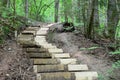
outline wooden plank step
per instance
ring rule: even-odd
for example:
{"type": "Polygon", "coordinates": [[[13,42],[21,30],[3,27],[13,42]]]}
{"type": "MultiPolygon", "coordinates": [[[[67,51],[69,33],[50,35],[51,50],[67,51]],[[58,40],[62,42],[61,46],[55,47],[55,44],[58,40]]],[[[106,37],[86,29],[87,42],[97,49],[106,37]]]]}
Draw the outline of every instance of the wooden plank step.
{"type": "Polygon", "coordinates": [[[34,66],[35,65],[50,65],[57,64],[61,64],[59,63],[61,62],[56,59],[33,59],[34,66]]]}
{"type": "Polygon", "coordinates": [[[51,53],[63,53],[63,50],[61,49],[48,49],[48,52],[51,53]]]}
{"type": "Polygon", "coordinates": [[[26,48],[26,52],[29,53],[42,53],[48,51],[44,48],[26,48]]]}
{"type": "Polygon", "coordinates": [[[43,38],[35,37],[35,41],[38,42],[44,41],[47,42],[45,38],[43,38]]]}
{"type": "Polygon", "coordinates": [[[24,35],[20,34],[19,36],[18,34],[17,40],[34,40],[34,36],[32,35],[24,35]]]}
{"type": "Polygon", "coordinates": [[[39,44],[38,46],[36,42],[33,43],[35,44],[29,45],[22,45],[23,48],[41,48],[41,46],[39,44]]]}
{"type": "Polygon", "coordinates": [[[39,42],[38,44],[47,49],[53,49],[57,48],[57,47],[51,44],[47,43],[42,43],[40,44],[39,42]]]}
{"type": "Polygon", "coordinates": [[[65,68],[64,65],[34,65],[34,72],[39,73],[41,73],[45,72],[43,73],[48,72],[59,72],[57,71],[62,72],[66,69],[65,68]]]}
{"type": "Polygon", "coordinates": [[[47,37],[45,36],[37,36],[34,38],[41,39],[45,39],[47,37]]]}
{"type": "Polygon", "coordinates": [[[98,76],[97,72],[57,72],[55,73],[43,73],[37,74],[37,80],[98,80],[98,76]]]}
{"type": "Polygon", "coordinates": [[[47,53],[28,53],[29,57],[32,58],[51,58],[52,57],[51,54],[47,53]]]}
{"type": "Polygon", "coordinates": [[[29,34],[36,35],[36,31],[25,30],[20,33],[24,34],[29,34]]]}
{"type": "Polygon", "coordinates": [[[73,71],[84,71],[88,70],[88,66],[86,65],[67,65],[59,64],[57,65],[34,65],[34,71],[37,73],[41,73],[45,72],[43,73],[48,72],[48,73],[51,72],[60,72],[73,71]]]}
{"type": "Polygon", "coordinates": [[[74,80],[98,80],[98,73],[96,72],[91,72],[93,71],[89,72],[75,72],[74,75],[75,73],[75,77],[76,79],[74,80]]]}
{"type": "Polygon", "coordinates": [[[44,31],[48,31],[50,29],[48,28],[42,28],[44,27],[40,28],[40,30],[44,31]]]}
{"type": "Polygon", "coordinates": [[[39,27],[27,27],[26,30],[31,30],[29,31],[33,30],[31,31],[37,31],[41,28],[39,27]]]}
{"type": "Polygon", "coordinates": [[[22,45],[33,45],[37,43],[35,42],[34,39],[33,35],[18,35],[17,42],[21,44],[22,45]]]}
{"type": "Polygon", "coordinates": [[[37,65],[46,65],[59,64],[67,64],[65,65],[70,64],[77,64],[77,59],[73,58],[68,58],[70,59],[33,59],[34,64],[37,65]]]}
{"type": "Polygon", "coordinates": [[[38,45],[48,45],[49,43],[45,40],[42,41],[41,39],[38,43],[37,41],[38,45]]]}
{"type": "MultiPolygon", "coordinates": [[[[43,50],[45,49],[42,50],[33,52],[29,51],[28,52],[29,56],[32,58],[52,58],[52,55],[55,53],[49,53],[46,51],[43,50]]],[[[71,57],[62,57],[62,56],[59,58],[57,57],[56,59],[66,59],[71,57]]],[[[64,54],[63,52],[61,55],[64,54]]]]}
{"type": "Polygon", "coordinates": [[[60,64],[76,64],[77,63],[77,59],[73,58],[68,58],[70,59],[58,59],[60,60],[60,64]]]}
{"type": "Polygon", "coordinates": [[[52,23],[48,25],[44,25],[43,27],[45,28],[49,28],[56,24],[57,23],[52,23]]]}
{"type": "Polygon", "coordinates": [[[46,38],[46,36],[36,36],[36,38],[41,38],[39,39],[43,38],[46,38]]]}
{"type": "Polygon", "coordinates": [[[52,58],[70,58],[70,54],[68,53],[65,53],[61,54],[52,54],[52,58]]]}
{"type": "Polygon", "coordinates": [[[36,35],[39,36],[46,36],[48,32],[46,31],[40,30],[38,31],[37,31],[36,35]]]}
{"type": "Polygon", "coordinates": [[[17,42],[21,44],[19,45],[25,46],[23,47],[29,46],[33,46],[37,43],[33,41],[22,40],[17,42]]]}
{"type": "Polygon", "coordinates": [[[70,64],[72,65],[68,65],[68,71],[79,71],[88,70],[88,66],[85,64],[75,64],[77,65],[73,64],[74,65],[70,64]]]}

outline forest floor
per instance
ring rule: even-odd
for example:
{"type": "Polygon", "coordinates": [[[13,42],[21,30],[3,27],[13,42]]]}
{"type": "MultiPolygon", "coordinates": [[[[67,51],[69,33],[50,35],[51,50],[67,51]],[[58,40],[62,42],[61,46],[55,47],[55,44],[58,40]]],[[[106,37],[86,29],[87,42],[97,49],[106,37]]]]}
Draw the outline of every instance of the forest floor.
{"type": "MultiPolygon", "coordinates": [[[[87,64],[91,72],[92,71],[97,71],[99,75],[99,80],[120,80],[120,74],[119,76],[120,70],[115,70],[113,73],[113,74],[110,72],[112,68],[113,61],[110,55],[109,54],[109,50],[104,47],[100,45],[95,43],[91,40],[90,39],[86,39],[83,35],[79,33],[80,34],[76,34],[73,32],[61,32],[61,25],[56,25],[52,27],[51,26],[49,34],[47,38],[48,42],[52,43],[57,46],[57,47],[62,48],[65,53],[70,53],[73,58],[77,58],[80,63],[83,64],[87,64]]],[[[102,41],[101,43],[103,43],[102,41]]]]}
{"type": "Polygon", "coordinates": [[[32,69],[33,69],[32,63],[29,58],[27,54],[23,51],[21,47],[17,45],[15,40],[8,40],[10,39],[6,40],[4,45],[1,45],[0,50],[0,80],[35,80],[35,74],[34,74],[32,69]]]}

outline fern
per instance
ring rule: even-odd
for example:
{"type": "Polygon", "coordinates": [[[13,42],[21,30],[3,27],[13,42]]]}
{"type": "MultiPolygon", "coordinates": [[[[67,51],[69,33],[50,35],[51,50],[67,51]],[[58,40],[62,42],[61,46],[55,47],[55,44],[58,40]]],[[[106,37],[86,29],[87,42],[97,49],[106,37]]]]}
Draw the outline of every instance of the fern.
{"type": "Polygon", "coordinates": [[[120,54],[120,49],[118,50],[116,50],[115,52],[111,52],[109,53],[115,55],[116,54],[120,54]]]}
{"type": "Polygon", "coordinates": [[[80,50],[93,50],[101,47],[91,47],[89,48],[80,48],[80,50]]]}
{"type": "Polygon", "coordinates": [[[120,68],[120,60],[119,60],[113,64],[112,67],[115,68],[120,68]]]}

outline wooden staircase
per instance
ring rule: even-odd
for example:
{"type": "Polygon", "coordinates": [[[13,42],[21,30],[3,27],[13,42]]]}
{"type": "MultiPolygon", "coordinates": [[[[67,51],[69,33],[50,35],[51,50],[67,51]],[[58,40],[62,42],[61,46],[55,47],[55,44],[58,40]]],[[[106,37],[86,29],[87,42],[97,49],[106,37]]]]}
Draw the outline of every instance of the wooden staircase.
{"type": "Polygon", "coordinates": [[[30,58],[31,59],[33,60],[33,64],[34,64],[33,68],[36,75],[37,80],[97,80],[98,76],[97,72],[91,71],[89,71],[88,66],[85,64],[80,64],[76,58],[71,58],[69,53],[64,53],[62,49],[57,48],[56,46],[51,44],[46,41],[46,36],[50,27],[53,25],[52,24],[42,27],[29,27],[25,30],[19,35],[17,40],[20,45],[22,45],[23,49],[26,51],[30,58]]]}

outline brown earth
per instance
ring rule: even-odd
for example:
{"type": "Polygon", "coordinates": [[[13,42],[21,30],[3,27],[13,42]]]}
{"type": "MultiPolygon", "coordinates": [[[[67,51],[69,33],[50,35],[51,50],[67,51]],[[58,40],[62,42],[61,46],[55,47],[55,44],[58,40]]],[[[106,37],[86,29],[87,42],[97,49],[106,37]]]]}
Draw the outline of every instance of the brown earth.
{"type": "Polygon", "coordinates": [[[71,57],[76,58],[77,58],[80,63],[81,61],[81,64],[87,64],[91,72],[92,71],[97,71],[99,75],[99,79],[102,80],[120,80],[120,74],[119,76],[120,70],[119,72],[120,69],[118,69],[118,71],[113,71],[115,72],[114,75],[109,72],[111,71],[113,62],[110,57],[108,49],[107,49],[104,47],[98,44],[95,44],[92,40],[88,39],[87,39],[81,34],[77,34],[77,35],[73,32],[61,32],[62,28],[61,29],[61,25],[56,25],[52,27],[51,26],[50,31],[48,37],[47,36],[48,42],[55,44],[53,45],[57,45],[57,47],[62,48],[64,52],[67,52],[71,54],[71,57]],[[85,48],[96,47],[96,46],[99,48],[88,50],[82,48],[85,48]]]}
{"type": "Polygon", "coordinates": [[[32,63],[25,52],[23,51],[21,47],[16,44],[16,41],[12,40],[6,40],[4,45],[1,46],[0,51],[0,80],[35,80],[35,75],[32,70],[32,63]]]}

